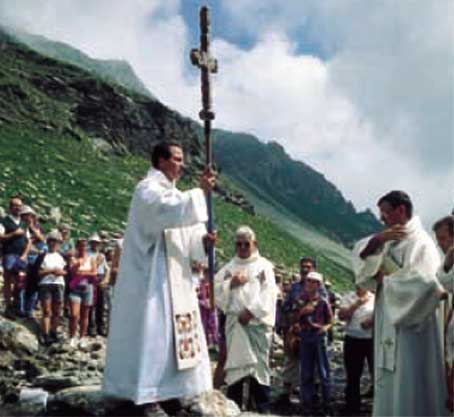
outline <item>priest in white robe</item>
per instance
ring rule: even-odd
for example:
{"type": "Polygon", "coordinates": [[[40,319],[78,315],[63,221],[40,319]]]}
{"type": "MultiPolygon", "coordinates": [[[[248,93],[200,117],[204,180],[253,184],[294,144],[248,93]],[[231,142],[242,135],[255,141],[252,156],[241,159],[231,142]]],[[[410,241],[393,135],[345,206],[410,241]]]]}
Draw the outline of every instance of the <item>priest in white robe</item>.
{"type": "MultiPolygon", "coordinates": [[[[207,347],[199,313],[198,304],[192,281],[190,264],[192,260],[203,261],[205,257],[205,246],[215,244],[216,236],[206,234],[207,211],[204,191],[198,188],[183,192],[178,190],[175,184],[183,169],[183,150],[178,144],[169,142],[157,145],[152,152],[152,167],[145,178],[136,187],[130,207],[116,287],[116,294],[111,317],[107,349],[104,382],[104,391],[107,396],[130,400],[137,405],[147,405],[166,400],[194,396],[213,388],[207,347]]],[[[210,171],[201,177],[201,187],[206,191],[215,185],[215,177],[210,171]]]]}
{"type": "Polygon", "coordinates": [[[438,252],[434,243],[430,237],[424,230],[418,217],[413,215],[413,207],[409,196],[401,191],[392,191],[381,198],[378,203],[382,220],[387,228],[382,232],[361,241],[354,248],[354,268],[357,285],[376,292],[374,331],[374,359],[375,363],[373,416],[438,416],[445,415],[445,391],[441,326],[440,297],[443,291],[436,277],[436,273],[440,263],[438,252]]]}
{"type": "Polygon", "coordinates": [[[447,377],[448,396],[447,401],[447,407],[450,412],[454,412],[454,317],[452,305],[452,295],[454,292],[454,215],[449,215],[437,221],[433,227],[438,244],[444,255],[444,259],[437,273],[438,279],[446,291],[451,294],[450,299],[446,301],[449,307],[446,318],[445,339],[445,345],[446,349],[445,358],[447,377]]]}
{"type": "Polygon", "coordinates": [[[273,329],[275,318],[277,293],[273,265],[258,253],[255,234],[249,226],[242,226],[235,233],[236,256],[217,273],[215,279],[215,298],[217,307],[221,309],[226,316],[225,330],[226,334],[227,358],[225,365],[226,379],[228,386],[227,396],[233,400],[241,407],[243,400],[243,383],[248,381],[250,395],[255,401],[257,411],[264,413],[268,411],[270,388],[270,377],[269,356],[271,348],[273,329]]]}

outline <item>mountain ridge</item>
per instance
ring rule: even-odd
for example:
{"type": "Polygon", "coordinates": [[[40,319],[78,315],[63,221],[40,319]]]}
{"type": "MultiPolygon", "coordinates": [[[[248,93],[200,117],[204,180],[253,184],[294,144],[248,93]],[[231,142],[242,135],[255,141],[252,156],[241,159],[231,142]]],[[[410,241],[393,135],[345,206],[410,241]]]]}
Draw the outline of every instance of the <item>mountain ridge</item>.
{"type": "Polygon", "coordinates": [[[92,58],[78,49],[71,46],[63,42],[53,41],[43,36],[33,34],[13,28],[0,26],[1,29],[17,40],[38,52],[46,56],[76,65],[80,68],[90,71],[108,81],[113,81],[136,93],[144,95],[152,99],[156,99],[137,75],[131,65],[126,60],[108,59],[96,59],[92,58]]]}
{"type": "Polygon", "coordinates": [[[274,141],[264,143],[252,134],[216,130],[214,144],[215,159],[221,171],[229,177],[239,183],[242,190],[268,201],[268,203],[277,207],[281,206],[305,223],[324,231],[325,235],[350,247],[355,241],[364,236],[380,230],[381,225],[369,209],[360,213],[356,211],[351,201],[347,201],[337,187],[326,179],[324,175],[303,162],[291,158],[280,144],[274,141]]]}

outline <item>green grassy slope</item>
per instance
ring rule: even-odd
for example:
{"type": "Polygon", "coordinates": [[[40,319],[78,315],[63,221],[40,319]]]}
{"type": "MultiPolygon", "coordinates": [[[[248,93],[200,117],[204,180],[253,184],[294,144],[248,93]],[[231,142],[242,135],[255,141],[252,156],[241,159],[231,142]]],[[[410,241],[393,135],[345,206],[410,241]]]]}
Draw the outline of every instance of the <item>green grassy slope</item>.
{"type": "MultiPolygon", "coordinates": [[[[124,227],[131,195],[138,180],[145,175],[148,168],[148,162],[140,156],[118,156],[101,153],[95,149],[88,138],[77,140],[72,137],[22,126],[0,123],[0,206],[6,207],[10,195],[19,192],[23,195],[26,202],[34,207],[44,218],[48,217],[51,207],[59,207],[63,214],[63,219],[73,225],[76,234],[86,234],[96,230],[105,230],[120,233],[124,227]]],[[[248,224],[256,231],[262,254],[276,263],[291,269],[296,267],[299,259],[303,254],[317,257],[322,272],[333,280],[337,289],[343,289],[351,285],[351,273],[347,268],[325,257],[321,251],[304,244],[263,216],[254,216],[235,206],[215,196],[215,216],[220,238],[219,255],[221,263],[233,255],[233,233],[240,224],[248,224]]],[[[194,182],[191,178],[184,178],[182,184],[186,188],[192,186],[194,182]]],[[[48,229],[53,226],[49,220],[44,226],[48,229]]]]}
{"type": "Polygon", "coordinates": [[[315,227],[304,221],[288,210],[284,205],[280,205],[275,201],[264,195],[263,191],[255,187],[251,182],[244,179],[239,180],[229,176],[229,181],[235,185],[246,197],[253,205],[257,213],[261,214],[272,221],[277,227],[285,230],[303,244],[311,247],[321,255],[332,260],[348,269],[351,269],[351,250],[339,243],[328,238],[315,227]]]}

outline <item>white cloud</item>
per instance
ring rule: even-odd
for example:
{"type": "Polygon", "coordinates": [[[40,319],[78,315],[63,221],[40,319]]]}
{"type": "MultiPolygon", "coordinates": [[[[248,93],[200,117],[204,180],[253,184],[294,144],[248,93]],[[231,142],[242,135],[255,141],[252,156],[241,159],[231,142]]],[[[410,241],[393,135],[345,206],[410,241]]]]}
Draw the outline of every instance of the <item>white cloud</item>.
{"type": "MultiPolygon", "coordinates": [[[[325,102],[325,110],[332,114],[318,126],[309,116],[300,118],[305,125],[312,125],[319,138],[319,144],[309,149],[294,136],[294,123],[284,130],[288,136],[286,145],[293,156],[305,156],[304,160],[321,169],[360,208],[372,204],[379,195],[391,189],[402,188],[411,193],[427,224],[450,210],[454,201],[453,185],[454,181],[453,86],[454,4],[446,0],[428,2],[423,0],[399,1],[392,0],[370,1],[353,0],[338,2],[269,0],[265,3],[252,0],[239,0],[235,2],[223,0],[224,8],[236,22],[236,27],[261,43],[268,28],[290,36],[302,36],[305,42],[314,42],[331,56],[325,64],[328,82],[325,87],[330,99],[325,102]],[[334,129],[333,116],[335,112],[339,115],[339,129],[334,129]],[[339,99],[344,101],[344,106],[333,106],[339,99]]],[[[274,113],[278,119],[284,112],[274,113]]],[[[295,77],[295,87],[300,84],[295,77]]]]}
{"type": "MultiPolygon", "coordinates": [[[[213,50],[219,61],[220,71],[214,81],[215,90],[214,105],[217,114],[216,127],[255,133],[264,140],[275,139],[282,143],[293,157],[301,159],[325,173],[359,209],[372,206],[380,195],[392,189],[405,189],[411,194],[427,223],[444,214],[452,206],[453,162],[452,106],[453,102],[452,12],[447,1],[404,0],[322,2],[318,0],[296,1],[223,0],[223,11],[233,19],[232,29],[256,37],[253,46],[246,51],[220,38],[213,43],[213,50]],[[298,52],[296,41],[302,29],[306,38],[330,53],[328,61],[298,52]]],[[[188,29],[179,13],[180,0],[129,0],[125,2],[109,0],[40,0],[0,0],[0,13],[6,21],[13,21],[22,28],[67,42],[98,58],[123,58],[128,60],[153,93],[172,107],[195,118],[200,107],[198,71],[187,72],[188,29]]]]}
{"type": "Polygon", "coordinates": [[[402,138],[414,134],[412,125],[405,119],[397,120],[386,141],[378,141],[379,131],[372,119],[365,117],[349,98],[338,89],[332,79],[332,66],[314,57],[298,56],[291,42],[281,35],[271,33],[266,36],[252,49],[246,52],[218,40],[214,45],[217,56],[223,64],[216,81],[218,115],[221,126],[255,133],[261,138],[279,140],[293,157],[307,161],[324,173],[348,196],[353,198],[356,205],[361,208],[374,206],[378,197],[391,189],[405,189],[412,195],[426,222],[430,222],[434,201],[451,203],[442,189],[434,190],[433,184],[444,180],[441,175],[431,177],[420,171],[412,158],[402,157],[393,145],[402,138]]]}

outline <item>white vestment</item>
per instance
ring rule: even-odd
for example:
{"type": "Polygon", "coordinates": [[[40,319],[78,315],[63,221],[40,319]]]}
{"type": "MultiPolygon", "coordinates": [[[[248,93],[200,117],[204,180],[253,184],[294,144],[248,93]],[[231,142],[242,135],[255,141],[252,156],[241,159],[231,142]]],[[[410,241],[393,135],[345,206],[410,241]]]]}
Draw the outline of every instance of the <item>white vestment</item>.
{"type": "Polygon", "coordinates": [[[204,193],[199,189],[182,192],[159,171],[151,169],[146,178],[139,183],[132,198],[124,240],[108,337],[104,385],[105,395],[131,400],[138,404],[149,403],[174,398],[189,397],[212,389],[210,366],[205,338],[198,314],[191,308],[197,305],[196,294],[192,287],[190,260],[203,260],[205,255],[202,242],[207,214],[204,193]],[[174,342],[177,334],[175,313],[195,312],[189,322],[181,323],[181,330],[200,335],[199,340],[192,340],[187,351],[187,345],[177,338],[177,347],[174,342]],[[186,298],[177,295],[177,290],[186,290],[186,298]],[[183,362],[176,361],[179,353],[183,362]],[[196,357],[190,353],[193,346],[196,357]]]}
{"type": "MultiPolygon", "coordinates": [[[[454,361],[454,313],[449,320],[447,332],[446,350],[446,359],[449,364],[452,364],[454,361]]],[[[454,294],[454,266],[447,272],[444,271],[443,265],[441,265],[437,273],[437,277],[442,285],[449,293],[454,294]]]]}
{"type": "Polygon", "coordinates": [[[253,376],[261,385],[270,385],[269,355],[271,346],[273,328],[275,323],[276,300],[278,293],[272,264],[256,252],[249,259],[234,258],[217,273],[215,279],[215,296],[216,304],[226,315],[227,360],[225,366],[227,384],[230,385],[247,376],[253,376]],[[232,289],[231,282],[233,275],[238,272],[244,272],[248,278],[248,282],[243,285],[232,289]],[[250,310],[254,317],[245,327],[238,322],[239,313],[244,309],[250,310]]]}
{"type": "Polygon", "coordinates": [[[423,230],[419,217],[413,217],[406,225],[407,237],[400,242],[387,242],[382,250],[362,260],[359,255],[367,245],[370,237],[358,242],[354,249],[353,266],[358,285],[376,292],[374,332],[375,389],[373,416],[434,416],[445,415],[445,391],[441,326],[438,308],[440,299],[441,287],[436,278],[436,272],[440,262],[436,247],[430,236],[423,230]],[[384,273],[383,285],[377,285],[374,276],[381,269],[384,273]]]}

